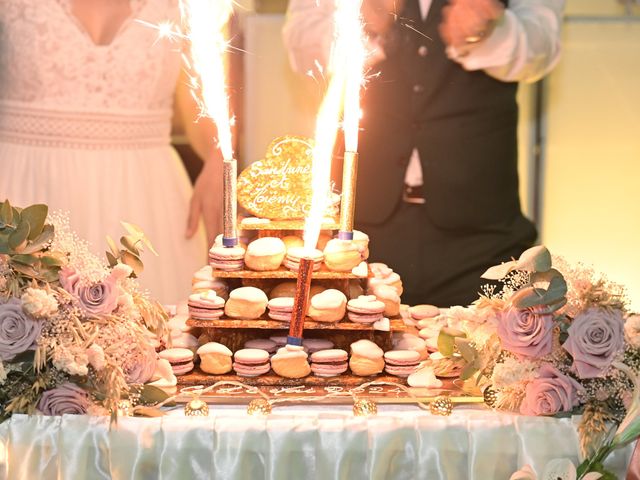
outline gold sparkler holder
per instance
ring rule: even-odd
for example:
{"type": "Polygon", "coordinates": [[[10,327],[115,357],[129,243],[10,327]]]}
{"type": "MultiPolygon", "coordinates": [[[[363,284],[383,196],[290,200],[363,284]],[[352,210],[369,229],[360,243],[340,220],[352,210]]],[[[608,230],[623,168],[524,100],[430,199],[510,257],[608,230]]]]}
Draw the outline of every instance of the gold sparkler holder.
{"type": "Polygon", "coordinates": [[[223,245],[226,247],[232,247],[238,245],[237,222],[237,162],[234,158],[229,160],[225,159],[223,162],[223,245]]]}
{"type": "Polygon", "coordinates": [[[287,344],[302,346],[302,337],[309,299],[309,295],[314,264],[314,260],[309,258],[302,258],[300,261],[296,286],[296,290],[289,333],[287,340],[287,344]]]}
{"type": "Polygon", "coordinates": [[[345,151],[344,158],[342,185],[342,196],[340,214],[340,228],[338,233],[338,237],[343,240],[353,240],[355,205],[355,197],[357,177],[358,161],[358,152],[345,151]]]}

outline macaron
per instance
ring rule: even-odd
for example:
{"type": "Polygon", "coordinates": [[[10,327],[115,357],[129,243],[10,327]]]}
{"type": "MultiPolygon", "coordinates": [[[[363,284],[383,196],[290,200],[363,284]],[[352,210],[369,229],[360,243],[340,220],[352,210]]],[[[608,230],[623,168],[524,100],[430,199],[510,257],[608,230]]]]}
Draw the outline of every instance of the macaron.
{"type": "Polygon", "coordinates": [[[339,375],[347,371],[348,365],[348,356],[347,352],[341,349],[328,349],[315,352],[311,354],[311,370],[316,376],[323,377],[331,377],[339,375]]]}
{"type": "Polygon", "coordinates": [[[320,270],[324,256],[320,250],[314,249],[306,249],[303,247],[293,247],[288,249],[285,257],[284,264],[287,269],[298,272],[300,265],[301,258],[309,258],[313,260],[313,271],[315,272],[320,270]]]}
{"type": "Polygon", "coordinates": [[[370,324],[382,319],[385,309],[385,304],[377,299],[374,295],[364,295],[351,300],[347,303],[347,311],[348,319],[353,322],[370,324]]]}
{"type": "Polygon", "coordinates": [[[303,346],[307,351],[310,355],[320,350],[333,349],[334,343],[328,339],[324,339],[304,338],[303,341],[303,346]]]}
{"type": "Polygon", "coordinates": [[[225,300],[228,299],[229,288],[227,283],[224,280],[213,277],[213,268],[209,265],[207,265],[195,272],[192,281],[192,293],[198,293],[209,290],[213,290],[219,296],[225,300]]]}
{"type": "Polygon", "coordinates": [[[173,373],[177,376],[186,374],[193,370],[194,366],[193,360],[194,358],[194,352],[185,348],[169,348],[158,353],[159,358],[167,360],[171,366],[173,373]]]}
{"type": "Polygon", "coordinates": [[[277,335],[275,336],[270,336],[269,339],[276,343],[276,348],[278,349],[285,346],[286,345],[288,340],[287,336],[283,336],[277,335]]]}
{"type": "Polygon", "coordinates": [[[284,242],[280,238],[274,237],[263,237],[255,240],[248,245],[244,260],[247,267],[252,270],[259,271],[270,271],[278,269],[284,260],[286,249],[284,242]]]}
{"type": "Polygon", "coordinates": [[[411,350],[395,350],[393,351],[389,351],[384,354],[385,366],[385,371],[389,374],[400,377],[407,377],[413,373],[417,368],[420,362],[420,355],[418,352],[411,350]]]}
{"type": "MultiPolygon", "coordinates": [[[[295,297],[297,286],[295,281],[285,281],[277,284],[269,293],[269,298],[286,297],[295,297]]],[[[321,285],[316,284],[312,282],[309,295],[311,297],[327,289],[321,285]]]]}
{"type": "MultiPolygon", "coordinates": [[[[267,339],[253,339],[245,342],[243,347],[246,349],[259,349],[265,351],[271,355],[275,353],[279,346],[273,340],[267,339]]],[[[286,344],[286,338],[285,341],[282,345],[286,344]]]]}
{"type": "Polygon", "coordinates": [[[283,237],[282,238],[283,243],[284,242],[287,252],[292,248],[297,247],[303,247],[304,245],[304,241],[302,237],[295,235],[287,235],[283,237]]]}
{"type": "Polygon", "coordinates": [[[302,378],[307,376],[312,372],[308,360],[308,355],[304,351],[302,347],[298,346],[287,345],[278,350],[276,354],[271,359],[271,367],[276,374],[282,377],[289,378],[302,378]]]}
{"type": "Polygon", "coordinates": [[[258,349],[242,349],[235,352],[234,357],[233,369],[239,376],[250,377],[254,377],[262,375],[270,371],[269,355],[266,351],[258,349]]]}
{"type": "Polygon", "coordinates": [[[196,353],[200,359],[200,369],[206,373],[214,374],[218,375],[230,372],[232,368],[232,353],[230,349],[224,345],[216,342],[210,342],[199,347],[196,353]]]}
{"type": "Polygon", "coordinates": [[[324,248],[324,262],[328,269],[332,271],[345,272],[350,272],[355,267],[359,265],[363,258],[357,244],[350,240],[331,239],[324,248]]]}
{"type": "Polygon", "coordinates": [[[244,269],[244,262],[245,250],[242,246],[227,247],[216,245],[214,244],[209,251],[209,264],[214,270],[231,271],[238,271],[244,269]]]}
{"type": "Polygon", "coordinates": [[[375,375],[382,372],[385,365],[383,357],[384,353],[382,349],[372,341],[363,339],[355,342],[350,345],[351,350],[351,354],[349,362],[349,366],[353,374],[360,376],[368,376],[375,375]]]}
{"type": "Polygon", "coordinates": [[[260,317],[265,313],[268,301],[266,294],[261,290],[255,287],[240,287],[230,292],[229,299],[226,303],[224,311],[228,317],[235,318],[256,319],[260,317]]]}
{"type": "Polygon", "coordinates": [[[174,348],[185,348],[195,352],[199,345],[198,338],[190,333],[177,330],[171,330],[167,344],[174,348]]]}
{"type": "Polygon", "coordinates": [[[409,308],[409,313],[412,319],[416,321],[420,321],[425,319],[434,318],[439,316],[440,312],[439,308],[433,305],[423,304],[419,305],[413,306],[409,308]]]}
{"type": "Polygon", "coordinates": [[[214,290],[206,290],[202,292],[191,294],[188,300],[189,314],[191,318],[198,320],[214,320],[219,318],[223,315],[224,311],[225,300],[221,297],[218,296],[214,290]]]}
{"type": "Polygon", "coordinates": [[[334,289],[328,289],[320,293],[312,296],[309,303],[309,307],[308,316],[315,321],[322,322],[337,322],[343,319],[345,315],[347,302],[347,298],[341,291],[334,289]]]}
{"type": "Polygon", "coordinates": [[[290,297],[277,297],[277,298],[270,299],[267,306],[269,319],[270,318],[274,320],[286,322],[290,322],[292,314],[294,303],[294,298],[290,297]]]}
{"type": "Polygon", "coordinates": [[[377,299],[383,302],[385,306],[384,315],[388,317],[395,317],[399,315],[401,298],[397,293],[396,289],[387,285],[378,285],[373,289],[373,293],[377,299]]]}
{"type": "Polygon", "coordinates": [[[397,333],[392,336],[393,350],[411,350],[419,353],[421,360],[428,358],[429,354],[428,346],[423,339],[416,335],[408,333],[397,333]]]}

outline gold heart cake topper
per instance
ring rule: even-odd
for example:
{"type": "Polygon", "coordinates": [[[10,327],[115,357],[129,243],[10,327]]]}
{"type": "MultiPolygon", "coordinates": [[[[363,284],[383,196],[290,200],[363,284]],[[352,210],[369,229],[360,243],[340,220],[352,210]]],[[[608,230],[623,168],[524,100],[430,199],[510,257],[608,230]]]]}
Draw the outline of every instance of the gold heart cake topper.
{"type": "Polygon", "coordinates": [[[257,217],[272,219],[300,219],[305,217],[309,210],[312,196],[311,181],[313,140],[297,136],[283,136],[277,138],[269,145],[265,158],[253,163],[239,175],[237,183],[237,195],[240,205],[257,217]]]}

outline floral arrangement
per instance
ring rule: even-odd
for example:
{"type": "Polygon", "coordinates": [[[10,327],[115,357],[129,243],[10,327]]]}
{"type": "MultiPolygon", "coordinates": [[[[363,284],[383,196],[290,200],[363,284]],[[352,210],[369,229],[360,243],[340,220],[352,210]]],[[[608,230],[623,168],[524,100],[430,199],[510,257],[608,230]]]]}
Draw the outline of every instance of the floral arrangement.
{"type": "Polygon", "coordinates": [[[485,286],[479,299],[469,307],[452,307],[446,314],[445,325],[438,338],[438,347],[445,360],[461,368],[461,379],[468,380],[474,378],[483,389],[486,402],[494,408],[530,415],[556,415],[583,414],[579,430],[585,462],[577,468],[577,479],[589,472],[597,472],[608,478],[601,461],[614,449],[627,445],[640,435],[640,388],[637,383],[640,370],[640,315],[629,315],[624,289],[583,265],[572,266],[560,258],[553,258],[546,247],[538,246],[524,252],[520,258],[491,268],[482,277],[494,283],[485,286]]]}
{"type": "Polygon", "coordinates": [[[6,201],[0,205],[0,421],[15,413],[41,413],[51,415],[70,413],[117,413],[119,401],[126,399],[135,403],[162,398],[162,391],[142,384],[151,379],[156,369],[156,353],[150,342],[151,336],[164,334],[167,316],[162,306],[150,299],[139,287],[135,278],[144,268],[139,256],[143,247],[154,249],[137,226],[123,223],[128,233],[121,238],[122,249],[109,239],[108,266],[90,253],[88,245],[71,231],[67,217],[61,214],[49,215],[47,205],[34,205],[20,209],[6,201]]]}

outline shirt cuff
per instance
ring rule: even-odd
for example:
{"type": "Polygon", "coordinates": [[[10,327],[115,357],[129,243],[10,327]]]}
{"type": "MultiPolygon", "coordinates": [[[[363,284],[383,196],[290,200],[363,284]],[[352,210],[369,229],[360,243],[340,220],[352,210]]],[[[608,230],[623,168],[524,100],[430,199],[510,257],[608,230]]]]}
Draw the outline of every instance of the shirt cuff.
{"type": "Polygon", "coordinates": [[[446,52],[448,57],[452,60],[462,65],[465,70],[479,70],[506,65],[512,61],[517,35],[517,20],[514,13],[505,8],[504,14],[491,33],[486,39],[468,49],[451,47],[447,47],[446,52]]]}

